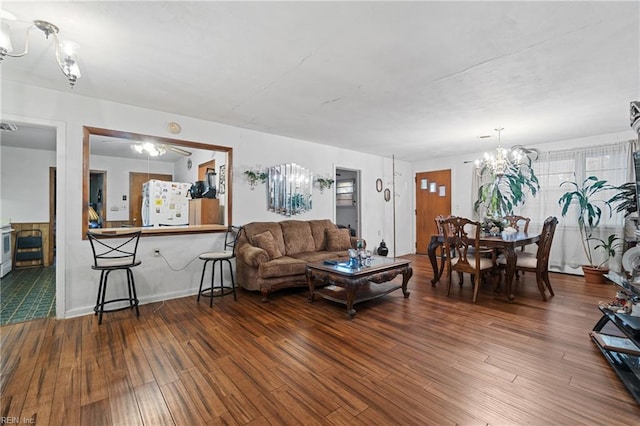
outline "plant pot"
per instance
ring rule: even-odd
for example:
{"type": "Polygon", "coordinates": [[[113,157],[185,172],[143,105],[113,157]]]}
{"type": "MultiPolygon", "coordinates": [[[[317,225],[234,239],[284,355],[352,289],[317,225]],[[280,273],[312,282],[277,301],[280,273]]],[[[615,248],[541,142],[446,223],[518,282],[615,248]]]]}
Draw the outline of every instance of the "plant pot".
{"type": "Polygon", "coordinates": [[[603,276],[609,272],[609,268],[598,268],[586,265],[583,265],[582,268],[584,275],[586,283],[595,284],[606,284],[606,278],[603,276]]]}

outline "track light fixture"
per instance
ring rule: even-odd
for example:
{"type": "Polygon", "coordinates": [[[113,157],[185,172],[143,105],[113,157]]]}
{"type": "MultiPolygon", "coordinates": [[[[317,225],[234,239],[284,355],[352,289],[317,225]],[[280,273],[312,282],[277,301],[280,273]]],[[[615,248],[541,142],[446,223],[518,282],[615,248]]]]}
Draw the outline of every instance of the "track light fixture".
{"type": "Polygon", "coordinates": [[[29,48],[29,37],[32,29],[36,28],[44,33],[47,40],[51,35],[55,43],[55,54],[57,62],[62,72],[66,77],[71,87],[73,88],[77,80],[81,75],[79,67],[76,59],[75,44],[68,42],[63,42],[58,38],[59,28],[55,25],[49,22],[41,20],[35,20],[32,25],[28,27],[26,34],[24,50],[20,53],[13,53],[10,28],[7,22],[0,23],[0,63],[6,57],[21,57],[27,55],[29,48]]]}

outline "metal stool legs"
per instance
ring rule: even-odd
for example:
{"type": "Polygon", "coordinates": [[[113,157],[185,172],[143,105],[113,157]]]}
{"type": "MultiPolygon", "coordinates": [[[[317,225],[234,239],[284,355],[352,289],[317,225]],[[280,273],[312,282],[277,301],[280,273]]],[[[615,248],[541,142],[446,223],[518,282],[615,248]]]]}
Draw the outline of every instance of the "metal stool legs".
{"type": "Polygon", "coordinates": [[[116,270],[125,270],[127,275],[128,298],[121,298],[109,300],[105,300],[108,277],[113,270],[102,270],[101,273],[97,299],[94,309],[94,315],[99,315],[98,325],[102,325],[103,312],[113,312],[121,310],[135,308],[136,316],[139,317],[139,303],[135,286],[135,283],[131,269],[127,268],[125,269],[113,269],[116,270]],[[116,302],[121,302],[124,301],[129,301],[129,306],[110,309],[105,309],[105,305],[116,302]]]}
{"type": "Polygon", "coordinates": [[[229,259],[211,259],[205,261],[202,272],[198,294],[197,301],[199,302],[201,296],[210,298],[210,307],[213,307],[213,297],[221,297],[228,294],[233,294],[234,301],[237,301],[233,269],[232,270],[232,265],[229,259]],[[207,265],[210,262],[212,262],[211,285],[209,288],[202,289],[207,265]],[[231,279],[231,286],[225,286],[223,282],[223,261],[226,261],[229,267],[231,279]],[[219,262],[220,269],[219,274],[219,286],[215,287],[214,282],[216,262],[219,262]]]}

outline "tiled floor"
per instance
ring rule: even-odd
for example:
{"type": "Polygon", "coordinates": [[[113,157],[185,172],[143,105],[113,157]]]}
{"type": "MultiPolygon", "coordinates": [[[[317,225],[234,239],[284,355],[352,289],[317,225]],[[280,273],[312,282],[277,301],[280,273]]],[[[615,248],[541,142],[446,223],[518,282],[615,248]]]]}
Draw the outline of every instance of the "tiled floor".
{"type": "Polygon", "coordinates": [[[55,266],[48,267],[38,267],[15,269],[0,280],[0,325],[31,320],[55,315],[55,266]]]}

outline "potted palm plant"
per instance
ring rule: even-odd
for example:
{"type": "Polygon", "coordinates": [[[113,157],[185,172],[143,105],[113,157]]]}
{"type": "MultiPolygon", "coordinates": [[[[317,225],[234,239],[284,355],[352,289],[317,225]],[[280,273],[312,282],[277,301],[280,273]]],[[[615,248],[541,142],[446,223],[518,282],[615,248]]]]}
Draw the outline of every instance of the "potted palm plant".
{"type": "Polygon", "coordinates": [[[578,226],[580,233],[584,252],[588,263],[582,266],[586,282],[605,283],[604,275],[610,270],[606,266],[609,260],[616,255],[617,249],[621,247],[621,239],[614,234],[609,235],[605,240],[593,235],[600,224],[603,211],[600,205],[608,207],[610,216],[612,211],[609,201],[598,199],[597,194],[603,191],[613,189],[605,180],[601,180],[594,176],[587,177],[581,184],[577,183],[574,174],[574,180],[561,182],[560,186],[568,186],[572,189],[564,193],[559,200],[559,204],[562,208],[561,213],[563,217],[567,215],[571,206],[575,205],[577,209],[578,226]],[[604,260],[596,264],[594,253],[601,249],[604,253],[604,260]]]}

